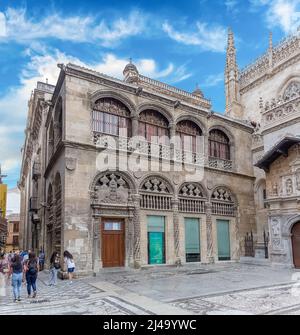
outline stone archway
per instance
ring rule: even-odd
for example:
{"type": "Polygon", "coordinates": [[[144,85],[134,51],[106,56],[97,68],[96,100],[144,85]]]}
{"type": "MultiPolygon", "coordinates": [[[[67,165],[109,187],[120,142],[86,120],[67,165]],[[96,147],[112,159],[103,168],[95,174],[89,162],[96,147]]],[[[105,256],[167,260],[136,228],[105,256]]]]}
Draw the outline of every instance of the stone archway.
{"type": "Polygon", "coordinates": [[[293,260],[295,268],[300,268],[300,221],[298,221],[298,222],[294,224],[291,231],[292,247],[293,260]]]}

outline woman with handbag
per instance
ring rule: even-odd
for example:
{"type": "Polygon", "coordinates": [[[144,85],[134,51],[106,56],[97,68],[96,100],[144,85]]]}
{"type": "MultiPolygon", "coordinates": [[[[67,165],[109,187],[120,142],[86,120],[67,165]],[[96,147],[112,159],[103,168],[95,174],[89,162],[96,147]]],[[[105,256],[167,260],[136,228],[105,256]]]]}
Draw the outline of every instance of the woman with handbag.
{"type": "Polygon", "coordinates": [[[39,270],[39,264],[38,259],[35,254],[36,253],[31,252],[28,259],[25,263],[24,266],[25,274],[27,285],[28,298],[30,298],[31,296],[31,287],[33,290],[33,295],[32,297],[35,298],[37,293],[36,283],[37,277],[39,270]]]}
{"type": "Polygon", "coordinates": [[[57,252],[53,252],[53,253],[50,259],[50,271],[49,286],[53,286],[52,285],[56,286],[57,282],[57,278],[58,270],[61,268],[59,255],[57,252]]]}

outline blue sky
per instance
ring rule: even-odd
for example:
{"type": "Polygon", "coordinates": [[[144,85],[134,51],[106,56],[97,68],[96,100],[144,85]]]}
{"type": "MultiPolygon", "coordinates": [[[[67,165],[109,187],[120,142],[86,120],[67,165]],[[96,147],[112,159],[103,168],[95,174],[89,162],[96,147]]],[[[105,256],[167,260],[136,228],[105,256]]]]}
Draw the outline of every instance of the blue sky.
{"type": "Polygon", "coordinates": [[[56,64],[71,61],[122,78],[122,71],[129,58],[133,59],[139,70],[143,74],[192,92],[198,82],[206,97],[212,100],[214,111],[223,113],[224,109],[224,87],[223,76],[226,50],[227,28],[231,27],[235,34],[239,67],[243,67],[267,50],[269,30],[273,31],[274,43],[294,31],[300,23],[300,0],[203,0],[169,1],[154,0],[142,1],[85,1],[63,0],[41,1],[6,1],[0,0],[0,159],[4,172],[9,175],[6,180],[10,188],[15,187],[18,179],[21,159],[20,149],[23,143],[27,112],[27,102],[37,80],[44,80],[48,77],[49,83],[55,84],[58,72],[56,64]]]}

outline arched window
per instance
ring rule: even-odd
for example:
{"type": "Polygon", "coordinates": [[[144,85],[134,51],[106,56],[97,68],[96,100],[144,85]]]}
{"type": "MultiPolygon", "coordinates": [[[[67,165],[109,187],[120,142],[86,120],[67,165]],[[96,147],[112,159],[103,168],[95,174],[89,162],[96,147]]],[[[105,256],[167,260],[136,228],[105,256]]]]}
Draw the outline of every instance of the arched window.
{"type": "Polygon", "coordinates": [[[231,192],[231,191],[226,188],[222,187],[217,187],[213,192],[211,197],[212,207],[212,214],[217,215],[226,216],[230,216],[234,217],[235,215],[235,201],[234,197],[231,192]]]}
{"type": "Polygon", "coordinates": [[[223,159],[226,160],[230,160],[230,143],[229,139],[224,132],[221,131],[217,129],[210,131],[209,136],[209,156],[215,158],[223,159]]]}
{"type": "Polygon", "coordinates": [[[205,207],[206,195],[201,185],[197,183],[184,183],[180,189],[179,192],[178,196],[179,200],[179,210],[180,212],[191,213],[205,213],[205,207]]]}
{"type": "Polygon", "coordinates": [[[99,133],[103,133],[115,136],[127,137],[131,137],[131,125],[130,112],[128,108],[122,103],[115,99],[111,98],[102,98],[97,100],[94,106],[92,114],[92,128],[93,132],[99,133]]]}
{"type": "Polygon", "coordinates": [[[139,135],[145,138],[147,142],[158,143],[168,145],[169,143],[169,127],[168,129],[169,124],[167,119],[163,115],[158,112],[154,110],[146,110],[141,112],[139,118],[139,135]]]}
{"type": "Polygon", "coordinates": [[[195,153],[199,151],[199,141],[197,141],[202,134],[202,132],[200,128],[193,122],[188,120],[184,120],[179,122],[176,126],[176,132],[177,140],[176,147],[179,148],[183,149],[185,151],[189,151],[195,153]]]}
{"type": "Polygon", "coordinates": [[[142,209],[163,210],[172,210],[172,200],[173,196],[171,187],[168,182],[159,177],[149,177],[144,181],[140,190],[141,197],[140,200],[140,205],[142,209]]]}

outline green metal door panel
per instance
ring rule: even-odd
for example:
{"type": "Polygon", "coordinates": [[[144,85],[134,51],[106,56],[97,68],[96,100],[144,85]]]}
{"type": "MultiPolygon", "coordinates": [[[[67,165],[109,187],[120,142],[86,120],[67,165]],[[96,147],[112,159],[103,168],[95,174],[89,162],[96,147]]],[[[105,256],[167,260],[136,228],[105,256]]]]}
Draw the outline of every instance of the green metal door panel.
{"type": "Polygon", "coordinates": [[[190,218],[185,218],[185,237],[186,253],[200,253],[200,236],[199,225],[199,221],[198,219],[190,218]]]}
{"type": "Polygon", "coordinates": [[[219,260],[230,260],[230,240],[229,225],[229,221],[227,220],[217,220],[217,230],[218,250],[218,256],[219,260]]]}
{"type": "Polygon", "coordinates": [[[149,264],[165,264],[165,217],[163,216],[147,216],[148,239],[148,254],[149,264]]]}
{"type": "Polygon", "coordinates": [[[185,241],[186,257],[186,261],[189,262],[200,262],[201,258],[200,256],[201,252],[200,241],[200,228],[199,219],[193,218],[185,218],[185,241]]]}
{"type": "Polygon", "coordinates": [[[149,232],[148,234],[149,248],[149,264],[163,264],[165,263],[164,256],[164,233],[158,232],[149,232]]]}

